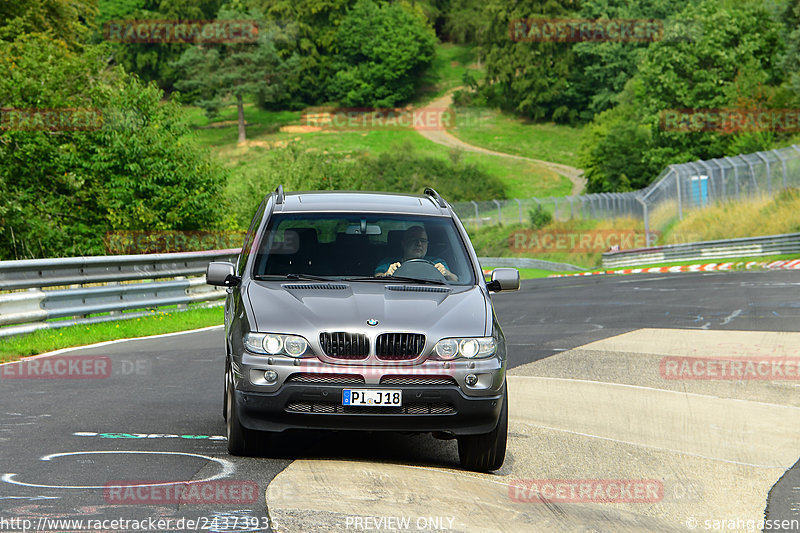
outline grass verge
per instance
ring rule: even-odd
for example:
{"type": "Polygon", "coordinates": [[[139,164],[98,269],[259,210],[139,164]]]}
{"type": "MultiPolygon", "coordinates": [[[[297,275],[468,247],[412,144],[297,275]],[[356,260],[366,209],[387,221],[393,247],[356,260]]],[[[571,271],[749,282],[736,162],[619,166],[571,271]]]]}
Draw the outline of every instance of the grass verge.
{"type": "Polygon", "coordinates": [[[455,126],[448,131],[463,141],[481,147],[505,153],[574,166],[578,165],[577,149],[582,129],[553,123],[534,123],[494,110],[482,108],[456,108],[456,117],[455,126]]]}
{"type": "Polygon", "coordinates": [[[180,312],[154,312],[151,316],[94,324],[76,325],[55,329],[38,330],[28,334],[5,338],[0,338],[0,362],[14,361],[22,357],[38,354],[60,349],[119,339],[148,336],[194,329],[222,324],[224,319],[223,307],[195,308],[180,312]]]}

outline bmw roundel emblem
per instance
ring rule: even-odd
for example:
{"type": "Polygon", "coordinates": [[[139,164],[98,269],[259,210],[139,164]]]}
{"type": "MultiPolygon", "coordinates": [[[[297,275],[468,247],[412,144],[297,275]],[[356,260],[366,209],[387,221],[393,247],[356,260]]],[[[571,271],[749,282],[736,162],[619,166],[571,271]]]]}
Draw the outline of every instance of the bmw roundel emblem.
{"type": "Polygon", "coordinates": [[[366,322],[368,326],[377,326],[379,323],[380,322],[376,319],[368,319],[366,322]]]}

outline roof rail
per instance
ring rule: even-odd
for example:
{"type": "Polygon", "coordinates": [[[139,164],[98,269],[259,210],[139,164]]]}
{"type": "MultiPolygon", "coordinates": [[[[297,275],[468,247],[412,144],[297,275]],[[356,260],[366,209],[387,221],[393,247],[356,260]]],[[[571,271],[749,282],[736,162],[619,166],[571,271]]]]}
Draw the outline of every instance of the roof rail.
{"type": "Polygon", "coordinates": [[[427,188],[424,190],[424,194],[430,196],[435,199],[438,204],[441,208],[446,208],[447,204],[443,198],[432,188],[427,188]]]}
{"type": "Polygon", "coordinates": [[[280,204],[284,203],[285,196],[284,193],[282,185],[278,185],[278,186],[275,191],[276,197],[276,204],[280,204]]]}

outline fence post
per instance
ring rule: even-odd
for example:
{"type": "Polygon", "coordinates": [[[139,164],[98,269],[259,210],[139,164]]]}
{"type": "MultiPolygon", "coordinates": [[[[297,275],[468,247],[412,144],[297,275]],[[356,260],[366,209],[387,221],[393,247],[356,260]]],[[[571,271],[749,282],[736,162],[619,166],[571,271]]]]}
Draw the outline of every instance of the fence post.
{"type": "Polygon", "coordinates": [[[676,170],[675,175],[677,190],[677,203],[679,220],[682,220],[682,208],[681,187],[681,183],[680,185],[681,177],[680,172],[676,170]]]}
{"type": "Polygon", "coordinates": [[[720,172],[721,184],[721,195],[723,199],[727,197],[726,186],[726,167],[723,167],[718,161],[715,157],[712,161],[718,168],[720,172]]]}
{"type": "Polygon", "coordinates": [[[764,156],[762,152],[756,152],[755,155],[760,159],[765,162],[766,166],[767,188],[767,192],[770,197],[772,194],[771,176],[770,169],[770,164],[768,159],[764,156]]]}
{"type": "Polygon", "coordinates": [[[522,207],[521,200],[519,199],[515,199],[518,204],[519,223],[522,224],[523,222],[522,207]]]}
{"type": "Polygon", "coordinates": [[[788,185],[787,184],[787,168],[786,161],[780,154],[777,149],[771,150],[782,163],[783,179],[783,188],[786,189],[788,185]]]}
{"type": "Polygon", "coordinates": [[[495,199],[493,200],[492,200],[497,206],[498,220],[498,224],[501,224],[502,222],[501,206],[499,201],[495,199]]]}
{"type": "Polygon", "coordinates": [[[725,160],[733,167],[735,176],[734,175],[735,181],[735,194],[737,201],[740,195],[739,192],[739,178],[738,167],[730,157],[725,157],[725,160]]]}
{"type": "Polygon", "coordinates": [[[477,202],[473,201],[471,201],[474,207],[475,213],[476,227],[480,228],[480,222],[478,206],[477,202]]]}
{"type": "Polygon", "coordinates": [[[642,198],[637,196],[637,200],[639,201],[642,206],[643,210],[643,215],[644,223],[646,238],[646,247],[650,247],[650,242],[649,221],[648,208],[646,202],[642,198]]]}

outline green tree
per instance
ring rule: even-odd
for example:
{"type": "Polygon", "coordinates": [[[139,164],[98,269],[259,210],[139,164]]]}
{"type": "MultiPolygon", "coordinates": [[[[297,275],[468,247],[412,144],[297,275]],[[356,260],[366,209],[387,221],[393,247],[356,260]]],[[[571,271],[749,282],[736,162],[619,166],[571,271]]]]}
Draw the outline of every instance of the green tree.
{"type": "Polygon", "coordinates": [[[225,207],[219,201],[225,182],[225,171],[198,147],[176,103],[162,100],[163,94],[155,85],[146,85],[117,67],[108,67],[109,49],[105,46],[86,46],[80,51],[71,50],[61,41],[40,35],[21,35],[12,42],[0,42],[0,99],[6,109],[0,131],[0,233],[0,259],[46,257],[104,253],[103,234],[110,230],[194,229],[220,227],[224,222],[225,207]],[[60,117],[74,117],[81,112],[95,119],[82,123],[83,129],[41,128],[31,119],[25,128],[8,108],[21,110],[46,109],[60,117]]]}
{"type": "Polygon", "coordinates": [[[346,106],[393,107],[410,99],[418,88],[422,75],[434,58],[436,38],[434,33],[422,19],[410,13],[398,4],[377,4],[370,0],[359,0],[342,20],[337,36],[338,53],[334,62],[336,73],[331,83],[331,95],[346,106]]]}
{"type": "Polygon", "coordinates": [[[640,187],[649,183],[668,164],[733,155],[742,149],[765,148],[777,138],[771,135],[693,131],[676,131],[661,124],[662,111],[692,109],[761,108],[775,106],[774,95],[783,78],[778,62],[783,50],[779,23],[768,9],[756,3],[749,3],[730,8],[720,8],[718,0],[704,0],[697,4],[690,4],[678,15],[681,19],[696,21],[701,30],[693,40],[683,39],[654,42],[646,49],[637,73],[630,81],[620,100],[620,109],[598,115],[583,142],[581,165],[586,169],[590,191],[606,191],[640,187]]]}
{"type": "Polygon", "coordinates": [[[19,35],[26,33],[43,33],[53,38],[62,40],[70,46],[77,46],[89,37],[97,11],[97,0],[6,0],[0,3],[0,40],[12,41],[19,35]]]}
{"type": "MultiPolygon", "coordinates": [[[[282,25],[292,25],[295,29],[295,38],[288,41],[277,43],[278,53],[285,60],[295,54],[298,59],[297,72],[285,83],[289,100],[288,106],[299,107],[321,103],[328,98],[329,83],[335,73],[332,61],[337,47],[336,38],[337,32],[349,6],[353,5],[355,0],[241,0],[247,5],[263,13],[272,20],[282,25]]],[[[268,106],[269,102],[260,102],[263,106],[268,106]]]]}
{"type": "MultiPolygon", "coordinates": [[[[170,21],[185,20],[205,20],[214,19],[223,0],[100,0],[100,13],[98,17],[98,40],[105,39],[104,24],[112,20],[166,20],[170,21]]],[[[171,93],[178,75],[173,64],[190,45],[182,43],[147,43],[123,42],[111,44],[114,60],[129,72],[133,72],[146,81],[154,81],[164,90],[171,93]]]]}
{"type": "MultiPolygon", "coordinates": [[[[569,75],[570,91],[582,120],[590,120],[596,114],[616,105],[616,97],[623,89],[628,80],[637,72],[637,67],[650,43],[633,41],[623,42],[578,42],[573,45],[575,64],[569,75]]],[[[592,20],[617,19],[655,19],[663,22],[664,33],[661,39],[670,43],[682,40],[691,42],[699,37],[702,28],[693,21],[681,19],[675,16],[687,6],[687,0],[642,0],[635,2],[624,0],[582,0],[579,18],[592,20]]]]}
{"type": "MultiPolygon", "coordinates": [[[[285,79],[291,75],[297,64],[295,55],[285,61],[280,57],[275,46],[275,40],[281,38],[279,28],[267,23],[253,11],[248,18],[259,21],[259,32],[257,43],[227,43],[211,46],[194,46],[185,51],[175,66],[181,77],[176,83],[176,87],[196,95],[195,104],[205,109],[209,116],[215,116],[227,97],[236,98],[238,122],[238,143],[246,141],[244,110],[244,97],[259,95],[269,100],[280,100],[285,89],[285,79]]],[[[242,18],[239,13],[222,9],[218,17],[223,20],[242,18]]]]}
{"type": "Polygon", "coordinates": [[[511,3],[506,0],[488,0],[484,13],[488,26],[481,40],[485,55],[487,73],[483,89],[487,95],[489,102],[533,120],[548,120],[571,122],[578,118],[578,112],[570,98],[569,76],[575,62],[571,43],[551,42],[528,42],[510,35],[509,26],[514,21],[530,18],[575,18],[577,3],[572,0],[523,0],[511,3]]]}

